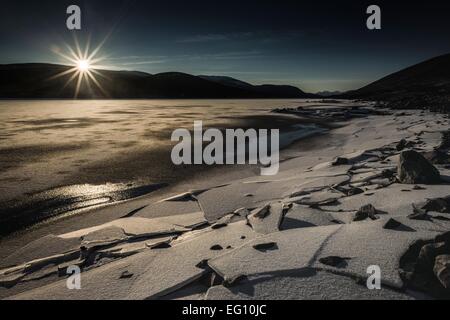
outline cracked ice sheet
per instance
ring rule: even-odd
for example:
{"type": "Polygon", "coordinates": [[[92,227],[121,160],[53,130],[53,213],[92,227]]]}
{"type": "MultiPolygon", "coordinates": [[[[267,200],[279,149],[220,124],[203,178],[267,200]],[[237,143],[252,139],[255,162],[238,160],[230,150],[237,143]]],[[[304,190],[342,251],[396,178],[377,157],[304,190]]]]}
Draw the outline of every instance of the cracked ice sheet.
{"type": "Polygon", "coordinates": [[[274,200],[280,200],[305,185],[309,187],[318,186],[323,186],[324,181],[342,183],[349,179],[346,174],[349,166],[342,166],[343,168],[337,167],[332,171],[328,170],[291,174],[283,179],[279,179],[264,177],[257,177],[250,180],[242,180],[226,186],[209,190],[197,196],[199,202],[202,209],[205,213],[205,217],[210,221],[216,220],[227,214],[231,213],[240,208],[244,207],[250,209],[256,208],[274,200]]]}
{"type": "Polygon", "coordinates": [[[189,214],[156,218],[151,219],[138,217],[134,217],[119,219],[102,225],[65,234],[59,237],[66,238],[78,238],[86,236],[95,232],[100,236],[102,231],[112,227],[121,228],[127,235],[138,236],[153,236],[172,233],[187,232],[191,226],[206,222],[203,215],[203,211],[189,214]]]}
{"type": "Polygon", "coordinates": [[[341,213],[328,212],[317,209],[311,208],[307,206],[303,206],[294,204],[292,208],[287,212],[284,218],[280,228],[282,230],[287,230],[291,229],[312,227],[328,225],[336,225],[337,223],[333,221],[338,220],[344,222],[342,218],[344,218],[343,214],[341,213]]]}
{"type": "Polygon", "coordinates": [[[7,257],[0,262],[0,270],[11,266],[20,265],[27,262],[72,251],[79,249],[81,242],[79,239],[66,239],[52,235],[48,235],[32,242],[7,257]]]}
{"type": "Polygon", "coordinates": [[[317,271],[313,269],[305,269],[301,270],[282,270],[265,274],[253,275],[232,287],[216,286],[209,289],[206,295],[206,300],[380,300],[386,299],[391,300],[401,300],[412,299],[411,296],[384,288],[380,290],[368,290],[366,286],[358,284],[352,278],[323,271],[317,271]]]}
{"type": "Polygon", "coordinates": [[[361,194],[349,197],[339,199],[340,205],[332,206],[322,206],[322,209],[326,210],[335,211],[341,209],[345,211],[356,211],[364,205],[371,204],[377,209],[385,211],[394,216],[402,215],[406,216],[413,213],[412,203],[417,204],[424,202],[428,199],[443,197],[450,195],[450,185],[420,185],[427,190],[413,190],[414,185],[400,184],[395,184],[388,187],[368,192],[374,194],[369,196],[365,194],[361,194]],[[408,193],[401,190],[410,190],[408,193]]]}
{"type": "Polygon", "coordinates": [[[404,285],[399,275],[399,260],[412,243],[420,239],[428,240],[433,238],[440,233],[431,231],[425,232],[423,231],[411,232],[382,229],[385,219],[375,221],[364,221],[342,226],[327,242],[322,249],[319,255],[313,264],[314,267],[329,270],[335,270],[344,271],[363,278],[368,278],[367,268],[372,265],[378,265],[381,269],[383,283],[400,288],[404,285]],[[340,269],[322,264],[318,259],[330,256],[336,256],[350,258],[346,267],[340,269]]]}
{"type": "Polygon", "coordinates": [[[284,195],[287,196],[294,196],[299,193],[309,193],[308,191],[313,189],[328,188],[331,186],[335,186],[339,185],[344,184],[350,181],[350,176],[346,174],[342,175],[330,177],[311,178],[306,180],[300,184],[293,187],[290,191],[284,195]]]}
{"type": "MultiPolygon", "coordinates": [[[[417,231],[430,232],[444,233],[445,232],[450,231],[450,221],[445,221],[432,218],[431,220],[417,220],[411,219],[405,216],[401,216],[383,215],[380,219],[380,223],[384,224],[391,218],[403,224],[403,225],[413,229],[417,231]]],[[[440,213],[438,214],[429,212],[430,215],[438,215],[450,218],[450,214],[440,213]]]]}
{"type": "Polygon", "coordinates": [[[165,201],[153,203],[144,208],[136,213],[135,217],[152,218],[164,216],[187,214],[191,213],[200,212],[201,210],[197,202],[193,200],[187,200],[185,201],[165,201]]]}
{"type": "Polygon", "coordinates": [[[242,275],[249,275],[288,269],[299,269],[309,267],[316,254],[332,234],[338,230],[342,226],[325,226],[323,227],[296,229],[275,233],[255,239],[239,248],[219,257],[209,261],[209,266],[225,279],[233,279],[242,275]],[[261,244],[270,242],[275,242],[278,248],[264,252],[259,251],[253,248],[254,245],[261,244]]]}
{"type": "Polygon", "coordinates": [[[283,217],[283,203],[272,203],[268,209],[268,213],[265,217],[261,218],[255,215],[256,213],[252,214],[247,217],[249,223],[255,232],[263,234],[268,234],[273,233],[278,231],[283,217]]]}
{"type": "Polygon", "coordinates": [[[230,245],[235,248],[256,237],[256,233],[244,221],[240,221],[210,232],[204,232],[195,237],[167,249],[149,250],[121,260],[110,263],[82,274],[82,290],[67,290],[65,280],[12,297],[13,299],[72,300],[89,300],[100,299],[111,300],[116,299],[120,300],[129,299],[151,299],[160,297],[170,293],[198,279],[206,272],[195,266],[204,259],[211,259],[224,253],[226,249],[219,251],[210,250],[211,246],[218,244],[225,248],[230,245]],[[120,279],[120,275],[125,271],[133,274],[132,278],[120,279]],[[245,239],[240,238],[245,235],[245,239]]]}

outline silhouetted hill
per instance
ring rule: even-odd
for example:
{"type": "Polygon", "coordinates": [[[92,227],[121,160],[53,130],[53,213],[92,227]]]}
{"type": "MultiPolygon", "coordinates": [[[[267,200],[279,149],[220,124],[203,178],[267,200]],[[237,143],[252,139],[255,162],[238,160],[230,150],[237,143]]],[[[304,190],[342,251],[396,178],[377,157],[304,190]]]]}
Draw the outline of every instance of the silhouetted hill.
{"type": "Polygon", "coordinates": [[[340,96],[341,98],[380,100],[389,102],[391,106],[395,107],[418,108],[428,108],[438,110],[450,111],[450,54],[446,54],[426,61],[392,74],[362,88],[357,90],[348,92],[340,96]]]}
{"type": "MultiPolygon", "coordinates": [[[[174,72],[155,74],[156,75],[134,71],[122,71],[98,70],[102,75],[94,75],[102,89],[97,86],[91,78],[87,81],[82,81],[78,97],[82,99],[99,98],[124,99],[163,98],[302,98],[311,96],[297,88],[288,86],[253,86],[249,84],[242,87],[187,74],[174,72]]],[[[73,98],[77,85],[76,79],[70,82],[71,73],[54,79],[55,75],[65,72],[73,67],[50,64],[16,64],[14,65],[0,65],[0,98],[7,99],[60,99],[73,98]]]]}
{"type": "Polygon", "coordinates": [[[338,91],[319,91],[321,92],[317,92],[316,95],[323,97],[328,97],[335,96],[343,94],[342,92],[338,91]]]}
{"type": "Polygon", "coordinates": [[[221,76],[209,76],[201,75],[197,77],[214,82],[228,86],[250,91],[258,94],[267,95],[276,98],[295,98],[299,97],[308,98],[312,98],[316,95],[306,93],[296,87],[287,85],[273,85],[269,84],[259,85],[253,85],[248,83],[231,77],[221,76]]]}

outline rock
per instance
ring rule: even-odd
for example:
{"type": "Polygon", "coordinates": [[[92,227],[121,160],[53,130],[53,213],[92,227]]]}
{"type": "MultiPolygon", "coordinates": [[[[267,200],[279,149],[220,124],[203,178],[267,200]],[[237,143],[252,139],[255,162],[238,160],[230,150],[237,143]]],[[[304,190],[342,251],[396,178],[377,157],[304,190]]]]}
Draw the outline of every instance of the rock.
{"type": "Polygon", "coordinates": [[[449,244],[450,246],[450,232],[446,232],[446,233],[441,234],[437,236],[436,235],[435,242],[444,242],[449,244]]]}
{"type": "Polygon", "coordinates": [[[335,159],[332,163],[333,166],[345,165],[349,164],[349,160],[347,158],[339,157],[335,159]]]}
{"type": "Polygon", "coordinates": [[[350,196],[356,195],[364,193],[364,192],[365,191],[360,188],[352,188],[348,191],[347,195],[350,196]]]}
{"type": "Polygon", "coordinates": [[[252,213],[253,216],[260,219],[264,219],[266,217],[270,214],[270,205],[267,205],[263,207],[255,210],[252,213]]]}
{"type": "Polygon", "coordinates": [[[442,198],[438,198],[436,199],[432,199],[428,200],[424,206],[421,208],[427,212],[431,211],[443,213],[450,213],[450,207],[447,199],[442,198]]]}
{"type": "Polygon", "coordinates": [[[235,216],[236,215],[238,215],[245,218],[246,217],[250,214],[250,211],[246,208],[241,208],[234,211],[235,216]]]}
{"type": "Polygon", "coordinates": [[[401,223],[396,220],[391,218],[391,219],[388,220],[383,226],[384,229],[396,229],[402,225],[401,223]]]}
{"type": "Polygon", "coordinates": [[[199,262],[196,266],[197,268],[202,269],[206,269],[208,266],[208,261],[207,259],[203,259],[203,260],[199,262]]]}
{"type": "Polygon", "coordinates": [[[378,219],[377,214],[380,212],[378,211],[372,206],[374,205],[369,204],[360,208],[355,214],[353,221],[360,221],[370,218],[373,220],[374,220],[378,219]]]}
{"type": "Polygon", "coordinates": [[[433,270],[436,276],[442,285],[445,289],[450,290],[450,255],[446,254],[448,255],[441,255],[437,256],[435,260],[435,264],[433,270]]]}
{"type": "Polygon", "coordinates": [[[449,155],[441,150],[435,149],[435,150],[428,152],[427,152],[423,154],[425,158],[433,164],[448,164],[450,159],[449,155]]]}
{"type": "Polygon", "coordinates": [[[280,203],[272,203],[261,208],[254,210],[247,218],[248,225],[252,227],[252,229],[258,233],[263,234],[267,234],[279,231],[279,228],[283,218],[283,212],[284,204],[280,203]]]}
{"type": "Polygon", "coordinates": [[[418,257],[417,266],[422,270],[428,271],[433,269],[435,262],[436,257],[442,255],[446,254],[450,254],[449,245],[444,242],[440,242],[436,243],[432,243],[424,245],[421,249],[418,257]]]}
{"type": "Polygon", "coordinates": [[[406,146],[407,142],[405,139],[402,139],[396,146],[396,150],[398,151],[402,151],[406,146]]]}
{"type": "Polygon", "coordinates": [[[343,268],[343,267],[347,266],[347,260],[349,260],[352,258],[344,258],[337,256],[330,256],[323,258],[319,259],[319,262],[326,265],[330,266],[343,268]]]}
{"type": "Polygon", "coordinates": [[[339,186],[335,188],[347,196],[352,196],[364,193],[364,192],[365,191],[360,188],[349,186],[339,186]]]}
{"type": "Polygon", "coordinates": [[[413,188],[413,190],[425,190],[427,189],[423,187],[418,185],[415,185],[413,188]]]}
{"type": "Polygon", "coordinates": [[[238,275],[238,276],[225,279],[223,283],[223,286],[226,287],[230,287],[234,286],[247,279],[247,276],[245,275],[238,275]]]}
{"type": "Polygon", "coordinates": [[[201,283],[209,288],[220,285],[223,283],[223,278],[221,277],[217,274],[213,272],[204,276],[200,281],[201,283]]]}
{"type": "Polygon", "coordinates": [[[413,204],[413,208],[414,212],[412,214],[408,215],[408,218],[412,220],[422,220],[427,221],[431,220],[431,217],[423,210],[416,208],[413,204]]]}
{"type": "Polygon", "coordinates": [[[223,249],[223,247],[219,245],[213,245],[210,249],[214,251],[224,250],[223,249]]]}
{"type": "Polygon", "coordinates": [[[216,229],[224,228],[225,227],[229,225],[226,223],[217,223],[213,225],[212,224],[211,229],[215,230],[216,229]]]}
{"type": "Polygon", "coordinates": [[[382,171],[381,176],[381,177],[390,179],[394,178],[396,172],[395,171],[395,170],[386,169],[382,171]]]}
{"type": "Polygon", "coordinates": [[[405,151],[400,154],[400,160],[398,166],[398,174],[400,182],[406,184],[436,184],[441,182],[440,174],[438,170],[427,160],[420,154],[415,151],[409,150],[411,151],[405,151]]]}
{"type": "Polygon", "coordinates": [[[127,279],[133,277],[134,274],[129,272],[130,271],[125,270],[127,271],[122,272],[121,277],[120,275],[120,279],[127,279]]]}
{"type": "Polygon", "coordinates": [[[162,242],[157,244],[151,247],[152,251],[154,249],[166,249],[171,248],[171,247],[170,243],[166,242],[162,242]]]}
{"type": "Polygon", "coordinates": [[[253,248],[259,251],[264,252],[268,251],[269,250],[274,250],[278,249],[277,243],[273,242],[269,242],[267,243],[263,243],[254,245],[253,248]]]}

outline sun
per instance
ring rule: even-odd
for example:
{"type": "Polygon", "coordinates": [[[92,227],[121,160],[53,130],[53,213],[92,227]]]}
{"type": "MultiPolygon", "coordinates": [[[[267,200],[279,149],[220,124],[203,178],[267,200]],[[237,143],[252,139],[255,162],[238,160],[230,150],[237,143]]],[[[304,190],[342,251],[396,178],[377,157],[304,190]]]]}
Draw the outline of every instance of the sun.
{"type": "Polygon", "coordinates": [[[80,60],[78,61],[77,62],[77,67],[80,72],[86,72],[91,69],[91,65],[89,61],[87,60],[80,60]]]}
{"type": "Polygon", "coordinates": [[[75,37],[75,46],[73,47],[66,45],[69,53],[65,53],[58,49],[52,51],[64,59],[70,67],[66,70],[50,78],[51,80],[65,76],[69,76],[69,78],[65,84],[64,88],[68,86],[71,82],[76,81],[74,96],[75,100],[78,96],[83,82],[90,90],[92,87],[91,83],[93,83],[102,93],[106,98],[108,95],[98,80],[96,76],[107,78],[97,69],[106,67],[97,64],[105,59],[105,57],[98,57],[99,52],[106,39],[98,46],[94,50],[90,51],[90,41],[87,42],[86,48],[83,51],[75,37]]]}

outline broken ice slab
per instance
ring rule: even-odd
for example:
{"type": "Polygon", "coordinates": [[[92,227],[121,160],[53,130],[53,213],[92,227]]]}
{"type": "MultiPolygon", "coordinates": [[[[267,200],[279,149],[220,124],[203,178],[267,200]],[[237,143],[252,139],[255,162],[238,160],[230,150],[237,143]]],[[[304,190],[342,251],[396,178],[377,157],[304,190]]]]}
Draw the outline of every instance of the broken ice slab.
{"type": "MultiPolygon", "coordinates": [[[[439,233],[432,231],[425,231],[407,232],[382,229],[387,220],[383,218],[375,221],[366,221],[343,225],[335,234],[333,234],[323,246],[319,257],[315,258],[312,266],[328,270],[341,270],[330,266],[326,266],[319,262],[320,258],[331,256],[349,257],[345,271],[357,277],[364,278],[368,278],[367,267],[374,265],[379,266],[382,271],[382,283],[401,288],[403,285],[399,272],[399,263],[400,257],[404,254],[411,244],[420,239],[432,239],[439,233]]],[[[316,229],[323,227],[313,228],[316,229]]]]}
{"type": "Polygon", "coordinates": [[[101,239],[102,233],[107,231],[107,228],[114,227],[123,229],[124,233],[128,236],[137,237],[147,237],[168,234],[173,234],[185,232],[202,223],[206,223],[202,212],[188,214],[164,217],[149,219],[150,218],[133,217],[120,219],[98,226],[80,230],[59,236],[66,239],[69,238],[76,238],[85,237],[94,232],[96,232],[96,236],[101,239]]]}
{"type": "Polygon", "coordinates": [[[267,234],[279,231],[279,227],[281,223],[283,216],[283,209],[284,207],[282,203],[277,203],[275,202],[255,210],[247,217],[249,225],[258,233],[267,234]]]}
{"type": "Polygon", "coordinates": [[[229,246],[237,248],[246,242],[254,238],[258,235],[243,221],[230,224],[228,227],[206,232],[201,232],[195,237],[190,238],[167,249],[145,251],[122,260],[115,261],[82,274],[83,285],[81,290],[67,290],[66,281],[60,281],[44,287],[12,297],[11,299],[75,300],[114,299],[154,299],[171,293],[200,278],[207,270],[196,267],[200,262],[211,259],[223,254],[223,251],[210,251],[211,246],[218,244],[225,248],[229,246]],[[131,273],[132,277],[124,279],[120,277],[124,271],[131,273]]]}
{"type": "Polygon", "coordinates": [[[289,269],[299,269],[309,267],[314,259],[316,254],[332,234],[338,230],[341,226],[337,225],[312,228],[294,229],[270,234],[251,241],[241,247],[212,260],[208,263],[210,267],[226,280],[234,279],[243,275],[250,275],[289,269]],[[264,252],[255,249],[254,246],[263,243],[276,243],[278,249],[264,252]]]}
{"type": "Polygon", "coordinates": [[[256,275],[252,275],[233,286],[228,288],[223,286],[216,286],[209,289],[206,295],[206,300],[406,300],[413,299],[412,296],[385,288],[378,290],[368,290],[365,284],[358,284],[355,279],[344,275],[340,275],[321,271],[317,271],[311,268],[304,269],[280,270],[256,275]]]}

